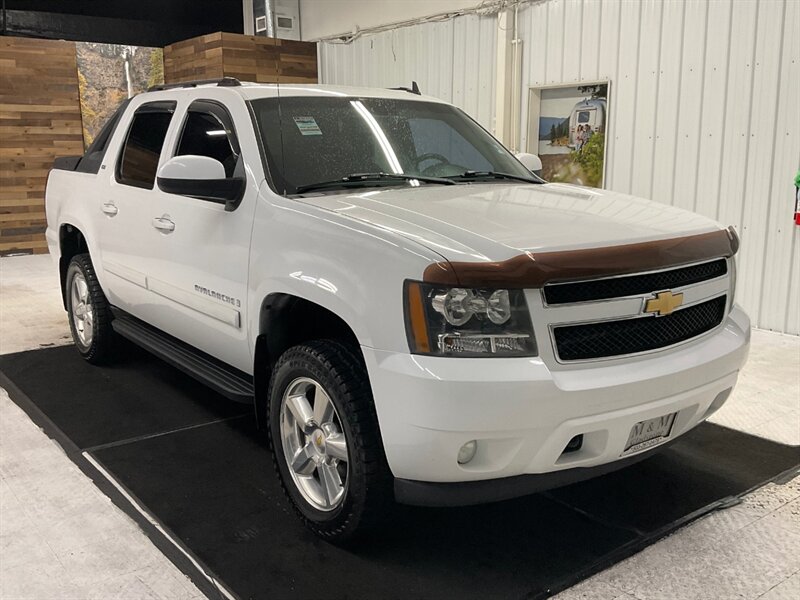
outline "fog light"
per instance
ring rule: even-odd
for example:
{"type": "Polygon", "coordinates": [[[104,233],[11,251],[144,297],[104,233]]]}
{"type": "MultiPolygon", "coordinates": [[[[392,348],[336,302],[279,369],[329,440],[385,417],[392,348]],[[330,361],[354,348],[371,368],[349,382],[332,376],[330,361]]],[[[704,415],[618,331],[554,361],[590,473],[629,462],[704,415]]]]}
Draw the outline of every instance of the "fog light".
{"type": "Polygon", "coordinates": [[[460,449],[458,453],[457,460],[459,464],[465,464],[471,461],[474,457],[476,453],[477,447],[477,443],[475,440],[471,440],[463,445],[460,449]]]}
{"type": "Polygon", "coordinates": [[[583,433],[575,436],[570,440],[562,453],[566,453],[575,452],[582,448],[583,440],[583,433]]]}

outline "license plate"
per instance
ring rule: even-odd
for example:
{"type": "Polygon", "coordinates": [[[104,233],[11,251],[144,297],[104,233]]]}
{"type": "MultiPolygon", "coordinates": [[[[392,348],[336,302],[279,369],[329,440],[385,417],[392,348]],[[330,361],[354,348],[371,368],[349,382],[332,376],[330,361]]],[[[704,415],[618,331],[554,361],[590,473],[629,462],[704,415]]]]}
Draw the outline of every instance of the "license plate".
{"type": "Polygon", "coordinates": [[[677,413],[672,413],[667,415],[642,421],[635,424],[631,430],[622,455],[625,455],[639,452],[660,443],[670,435],[677,413]]]}

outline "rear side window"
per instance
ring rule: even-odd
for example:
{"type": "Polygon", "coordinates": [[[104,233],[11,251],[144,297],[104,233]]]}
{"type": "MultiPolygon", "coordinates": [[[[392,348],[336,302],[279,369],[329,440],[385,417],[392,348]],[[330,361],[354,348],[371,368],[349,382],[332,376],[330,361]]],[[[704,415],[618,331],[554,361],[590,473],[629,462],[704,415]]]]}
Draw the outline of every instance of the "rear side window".
{"type": "Polygon", "coordinates": [[[135,114],[129,129],[126,140],[123,146],[117,168],[117,181],[124,184],[148,189],[152,189],[154,184],[160,156],[164,141],[175,107],[175,103],[160,102],[143,105],[135,114]]]}
{"type": "Polygon", "coordinates": [[[201,101],[193,104],[188,111],[184,126],[175,155],[198,155],[213,158],[222,163],[225,169],[226,177],[232,177],[239,157],[239,147],[230,117],[224,109],[209,102],[201,101]]]}
{"type": "Polygon", "coordinates": [[[104,158],[109,141],[115,131],[121,117],[130,101],[129,99],[124,101],[105,124],[90,146],[76,168],[77,171],[88,173],[98,173],[104,158]]]}

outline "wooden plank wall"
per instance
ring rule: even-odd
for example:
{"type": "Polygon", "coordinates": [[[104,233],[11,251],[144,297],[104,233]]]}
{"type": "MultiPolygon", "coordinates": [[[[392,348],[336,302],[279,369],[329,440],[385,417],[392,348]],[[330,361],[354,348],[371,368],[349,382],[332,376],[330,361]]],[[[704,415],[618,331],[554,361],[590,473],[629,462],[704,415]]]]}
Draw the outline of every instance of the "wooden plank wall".
{"type": "MultiPolygon", "coordinates": [[[[0,36],[0,256],[15,253],[46,253],[44,195],[47,174],[56,157],[83,154],[83,147],[75,44],[71,42],[0,36]]],[[[165,82],[172,83],[195,79],[212,79],[231,75],[245,81],[299,83],[317,83],[317,63],[316,44],[218,32],[170,45],[164,49],[165,82]]]]}
{"type": "Polygon", "coordinates": [[[83,154],[83,148],[75,44],[70,42],[1,36],[0,41],[0,255],[15,253],[46,253],[45,231],[44,190],[47,174],[56,157],[83,154]]]}
{"type": "Polygon", "coordinates": [[[280,54],[278,67],[279,73],[279,83],[318,83],[317,50],[316,42],[308,42],[288,40],[280,40],[280,54]]]}
{"type": "Polygon", "coordinates": [[[279,48],[280,40],[256,36],[248,36],[236,34],[221,33],[223,70],[225,76],[234,77],[242,81],[251,81],[261,83],[278,83],[280,54],[279,48]]]}
{"type": "Polygon", "coordinates": [[[172,44],[164,49],[165,83],[176,83],[197,79],[210,79],[228,76],[242,80],[263,83],[317,83],[317,55],[315,43],[293,41],[220,32],[172,44]]]}
{"type": "Polygon", "coordinates": [[[222,58],[222,42],[221,33],[217,32],[172,44],[164,48],[164,75],[165,83],[176,83],[193,80],[216,79],[223,77],[222,58]]]}

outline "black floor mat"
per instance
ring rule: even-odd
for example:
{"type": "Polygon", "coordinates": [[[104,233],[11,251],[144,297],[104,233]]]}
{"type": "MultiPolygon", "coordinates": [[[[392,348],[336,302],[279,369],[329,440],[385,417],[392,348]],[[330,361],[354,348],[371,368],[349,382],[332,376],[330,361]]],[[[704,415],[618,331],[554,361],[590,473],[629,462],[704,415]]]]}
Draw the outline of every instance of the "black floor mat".
{"type": "Polygon", "coordinates": [[[659,455],[621,471],[597,479],[534,496],[484,506],[454,509],[397,508],[381,534],[348,551],[336,548],[307,533],[291,511],[272,472],[271,459],[249,409],[224,400],[158,360],[134,349],[114,367],[96,368],[83,363],[73,348],[67,346],[0,357],[0,370],[68,438],[98,461],[232,590],[242,598],[508,598],[541,598],[626,556],[725,499],[742,493],[800,464],[800,448],[785,446],[705,423],[659,455]]]}
{"type": "Polygon", "coordinates": [[[154,434],[252,412],[249,407],[228,401],[208,388],[135,346],[122,342],[119,349],[122,359],[109,366],[95,367],[80,359],[74,346],[65,346],[15,354],[0,357],[0,368],[75,445],[83,449],[154,434]]]}

